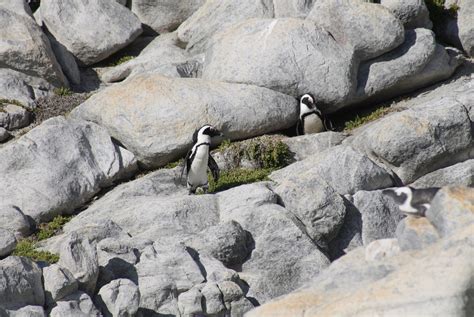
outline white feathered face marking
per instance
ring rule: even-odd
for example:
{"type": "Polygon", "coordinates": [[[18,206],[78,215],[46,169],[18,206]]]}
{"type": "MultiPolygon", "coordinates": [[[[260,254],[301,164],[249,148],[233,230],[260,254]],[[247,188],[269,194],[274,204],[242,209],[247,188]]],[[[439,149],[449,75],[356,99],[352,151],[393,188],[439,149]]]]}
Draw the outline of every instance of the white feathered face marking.
{"type": "Polygon", "coordinates": [[[219,130],[214,127],[210,125],[204,125],[194,133],[193,138],[194,143],[199,142],[210,140],[211,137],[219,136],[223,135],[222,134],[219,130]]]}
{"type": "Polygon", "coordinates": [[[300,118],[305,114],[316,111],[320,114],[320,110],[318,109],[317,108],[313,97],[309,94],[304,94],[300,99],[300,118]]]}

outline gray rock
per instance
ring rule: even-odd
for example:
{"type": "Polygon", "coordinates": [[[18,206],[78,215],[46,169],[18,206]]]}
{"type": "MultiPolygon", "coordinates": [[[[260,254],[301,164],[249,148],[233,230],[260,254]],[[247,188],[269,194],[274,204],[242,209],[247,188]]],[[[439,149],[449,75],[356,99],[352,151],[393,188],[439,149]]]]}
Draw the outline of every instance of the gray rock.
{"type": "Polygon", "coordinates": [[[232,281],[222,281],[217,284],[222,294],[222,298],[224,302],[225,303],[229,303],[233,301],[237,301],[238,300],[244,296],[244,294],[240,286],[235,283],[232,281]]]}
{"type": "Polygon", "coordinates": [[[395,239],[379,239],[381,240],[376,240],[367,245],[365,249],[365,259],[368,261],[379,261],[385,258],[394,256],[400,253],[400,247],[399,242],[395,239]]]}
{"type": "Polygon", "coordinates": [[[387,8],[400,20],[407,29],[424,28],[431,29],[433,25],[431,21],[429,16],[429,12],[426,6],[424,1],[416,0],[381,0],[380,3],[383,6],[387,8]]]}
{"type": "Polygon", "coordinates": [[[0,143],[1,143],[9,139],[11,135],[10,134],[5,128],[0,127],[0,143]]]}
{"type": "Polygon", "coordinates": [[[453,98],[446,98],[440,97],[407,110],[389,115],[366,127],[351,140],[347,140],[352,146],[361,150],[375,160],[380,162],[394,171],[404,184],[408,184],[420,177],[435,170],[464,160],[473,155],[472,146],[471,122],[465,107],[453,98]]]}
{"type": "Polygon", "coordinates": [[[442,237],[448,236],[453,234],[460,229],[468,226],[474,222],[474,189],[466,187],[446,187],[439,191],[431,202],[431,206],[426,213],[426,216],[442,237]]]}
{"type": "Polygon", "coordinates": [[[460,163],[437,170],[426,175],[418,179],[409,186],[416,188],[436,187],[453,186],[465,186],[470,187],[474,186],[474,159],[470,159],[460,163]]]}
{"type": "Polygon", "coordinates": [[[94,292],[99,272],[98,261],[95,245],[91,245],[91,244],[86,237],[80,237],[76,234],[71,234],[62,244],[60,252],[60,258],[58,265],[69,270],[78,282],[79,289],[91,294],[94,292]]]}
{"type": "Polygon", "coordinates": [[[178,299],[178,303],[179,311],[181,316],[192,316],[202,314],[204,311],[202,305],[203,297],[200,291],[196,288],[193,288],[183,293],[179,294],[178,299]]]}
{"type": "Polygon", "coordinates": [[[397,226],[396,235],[401,251],[410,250],[414,250],[421,249],[436,242],[440,238],[439,234],[434,227],[427,218],[423,217],[419,218],[410,216],[408,216],[401,221],[397,226]]]}
{"type": "Polygon", "coordinates": [[[316,1],[314,0],[273,0],[274,17],[278,18],[283,17],[290,17],[303,18],[307,16],[316,1]]]}
{"type": "Polygon", "coordinates": [[[474,255],[473,225],[470,225],[449,238],[419,251],[402,252],[395,256],[369,262],[365,260],[364,250],[356,250],[341,258],[313,280],[310,286],[266,304],[250,312],[245,316],[252,317],[300,316],[304,314],[308,316],[353,316],[355,311],[359,315],[371,315],[375,312],[379,314],[398,316],[403,315],[408,316],[431,315],[462,316],[473,313],[473,309],[469,300],[472,287],[470,283],[474,264],[471,259],[474,255]]]}
{"type": "Polygon", "coordinates": [[[201,253],[209,254],[227,266],[231,267],[243,263],[250,252],[250,246],[251,242],[247,233],[242,228],[240,224],[234,221],[225,222],[206,229],[197,235],[184,242],[187,246],[192,248],[201,253]]]}
{"type": "Polygon", "coordinates": [[[19,129],[25,127],[29,125],[31,120],[30,114],[27,110],[22,107],[16,105],[10,104],[0,105],[0,126],[9,130],[19,129]]]}
{"type": "Polygon", "coordinates": [[[206,1],[202,0],[187,0],[183,1],[163,0],[156,1],[146,0],[134,0],[131,4],[131,11],[136,14],[142,23],[149,27],[157,33],[162,33],[175,30],[178,26],[194,13],[206,1]]]}
{"type": "Polygon", "coordinates": [[[331,108],[321,110],[334,112],[355,90],[356,61],[350,48],[341,45],[325,30],[313,21],[287,18],[285,19],[252,19],[237,25],[214,37],[212,46],[207,50],[204,64],[202,78],[230,82],[251,84],[268,88],[295,96],[301,95],[305,93],[312,93],[322,105],[330,104],[331,108]]]}
{"type": "Polygon", "coordinates": [[[339,145],[328,149],[318,154],[313,155],[301,161],[292,164],[271,174],[270,178],[278,183],[297,175],[303,175],[308,181],[312,179],[324,180],[341,195],[352,194],[360,190],[371,190],[388,187],[392,186],[393,182],[389,174],[366,156],[347,146],[339,145]]]}
{"type": "Polygon", "coordinates": [[[140,300],[140,308],[146,308],[160,314],[179,314],[178,303],[178,294],[182,293],[205,281],[205,277],[202,275],[200,266],[194,260],[188,252],[183,246],[176,246],[170,245],[163,247],[156,245],[147,247],[141,254],[140,262],[136,266],[136,271],[138,275],[138,283],[141,295],[140,300]]]}
{"type": "Polygon", "coordinates": [[[117,279],[102,287],[99,291],[95,300],[103,304],[100,306],[103,316],[109,316],[126,317],[135,315],[138,309],[140,300],[140,295],[138,287],[131,281],[126,279],[117,279]]]}
{"type": "Polygon", "coordinates": [[[201,290],[202,295],[205,300],[205,312],[210,315],[217,314],[224,312],[226,308],[223,301],[223,296],[222,292],[216,283],[208,282],[201,290]]]}
{"type": "Polygon", "coordinates": [[[100,317],[101,315],[98,309],[94,305],[92,300],[88,294],[78,291],[66,297],[61,300],[56,302],[56,306],[52,309],[49,315],[51,317],[76,316],[81,317],[91,316],[89,317],[100,317]]]}
{"type": "Polygon", "coordinates": [[[458,12],[458,20],[459,38],[461,43],[464,50],[469,56],[474,57],[474,23],[472,22],[474,18],[474,0],[461,0],[459,6],[460,8],[458,12]]]}
{"type": "Polygon", "coordinates": [[[339,1],[325,0],[321,0],[316,2],[313,8],[307,17],[326,29],[335,39],[339,44],[352,46],[356,55],[361,60],[366,60],[374,58],[395,48],[404,42],[404,31],[403,26],[397,18],[391,14],[389,10],[378,4],[369,3],[357,0],[345,0],[339,1]]]}
{"type": "Polygon", "coordinates": [[[233,317],[237,317],[242,316],[249,311],[255,308],[254,304],[247,298],[243,297],[237,301],[234,301],[229,304],[230,306],[230,316],[233,317]]]}
{"type": "Polygon", "coordinates": [[[407,30],[405,33],[405,42],[397,48],[379,57],[361,64],[359,70],[357,82],[358,84],[356,95],[350,102],[351,103],[375,101],[382,100],[415,90],[437,81],[449,78],[453,73],[459,64],[458,57],[449,55],[445,49],[435,42],[434,33],[429,30],[420,28],[413,30],[407,30]]]}
{"type": "Polygon", "coordinates": [[[16,238],[15,238],[14,234],[7,230],[2,228],[0,228],[0,258],[3,258],[11,254],[11,252],[15,249],[17,242],[16,238]]]}
{"type": "Polygon", "coordinates": [[[2,62],[2,68],[9,68],[31,76],[43,78],[49,82],[57,86],[68,86],[67,81],[58,63],[52,50],[48,39],[32,17],[30,12],[25,11],[25,5],[18,1],[3,2],[0,6],[0,28],[2,31],[0,34],[0,40],[3,44],[0,51],[0,59],[2,62]]]}
{"type": "Polygon", "coordinates": [[[249,259],[242,264],[240,276],[249,286],[248,297],[253,297],[261,303],[295,289],[307,282],[311,277],[316,275],[329,264],[329,260],[318,249],[308,236],[301,231],[290,219],[288,212],[276,203],[277,197],[268,187],[267,183],[258,183],[236,187],[218,194],[221,221],[234,220],[241,224],[242,228],[250,233],[254,241],[255,246],[249,259]]]}
{"type": "Polygon", "coordinates": [[[63,45],[70,52],[82,63],[89,66],[106,58],[132,42],[137,37],[142,33],[141,24],[137,17],[126,8],[118,3],[114,0],[109,0],[88,2],[80,0],[57,1],[47,1],[41,4],[41,17],[44,24],[57,41],[63,45]],[[93,25],[94,32],[86,32],[82,30],[89,30],[91,25],[93,25]],[[69,23],[63,23],[66,19],[69,23]]]}
{"type": "Polygon", "coordinates": [[[48,32],[46,32],[50,41],[51,46],[59,64],[60,64],[62,70],[71,84],[78,85],[81,83],[81,76],[80,71],[75,58],[72,54],[64,45],[60,43],[48,32]]]}
{"type": "Polygon", "coordinates": [[[282,142],[288,145],[289,149],[294,155],[294,160],[302,160],[310,156],[321,152],[331,147],[341,144],[346,137],[343,133],[329,131],[320,133],[304,135],[290,138],[283,139],[282,142]]]}
{"type": "MultiPolygon", "coordinates": [[[[42,306],[38,306],[28,305],[30,306],[25,306],[20,308],[16,310],[7,310],[5,316],[12,317],[46,317],[46,314],[42,306]]],[[[2,313],[2,309],[0,306],[0,315],[3,317],[2,313]]]]}
{"type": "Polygon", "coordinates": [[[29,236],[30,232],[30,224],[27,217],[23,213],[18,207],[11,205],[0,205],[0,228],[6,229],[15,234],[17,238],[29,236]]]}
{"type": "Polygon", "coordinates": [[[221,83],[188,78],[167,78],[154,74],[144,74],[108,88],[96,94],[72,111],[72,116],[96,122],[107,128],[111,135],[139,157],[140,162],[149,167],[161,166],[184,155],[192,144],[192,135],[194,130],[207,123],[216,126],[230,139],[243,139],[289,127],[297,120],[297,102],[292,97],[266,89],[252,86],[221,83]]]}
{"type": "Polygon", "coordinates": [[[342,225],[346,211],[343,200],[331,186],[323,180],[317,179],[310,174],[302,174],[278,180],[278,186],[274,187],[274,192],[278,194],[281,199],[283,206],[295,216],[304,226],[304,230],[313,241],[321,247],[326,248],[328,243],[337,235],[339,229],[342,225]]]}
{"type": "Polygon", "coordinates": [[[29,259],[23,257],[11,256],[0,261],[0,308],[15,310],[24,306],[31,305],[44,306],[44,294],[42,282],[42,273],[38,265],[29,259]]]}
{"type": "Polygon", "coordinates": [[[138,75],[145,73],[151,73],[160,74],[167,77],[182,77],[178,71],[178,66],[192,59],[191,55],[177,45],[179,44],[176,33],[164,34],[159,36],[149,44],[145,48],[138,56],[129,61],[114,67],[101,74],[101,79],[105,82],[117,82],[138,75]]]}
{"type": "Polygon", "coordinates": [[[43,268],[43,274],[45,294],[46,304],[49,306],[53,306],[54,303],[63,298],[74,293],[78,290],[78,282],[69,270],[60,266],[56,264],[51,264],[53,265],[43,268]]]}
{"type": "Polygon", "coordinates": [[[8,144],[0,149],[0,173],[2,177],[0,181],[0,199],[3,204],[9,204],[17,206],[25,214],[36,220],[46,221],[61,213],[67,213],[86,202],[104,187],[109,186],[117,179],[125,177],[132,171],[136,170],[136,161],[132,154],[126,150],[112,143],[110,137],[104,129],[95,124],[76,119],[72,120],[61,117],[55,117],[44,122],[14,142],[8,144]],[[25,200],[25,195],[31,198],[25,200]]]}
{"type": "Polygon", "coordinates": [[[363,244],[367,245],[373,241],[380,239],[390,238],[394,238],[397,226],[403,216],[398,207],[391,198],[382,194],[382,191],[358,191],[353,197],[353,203],[361,214],[362,226],[361,231],[363,244]]]}
{"type": "Polygon", "coordinates": [[[34,107],[34,102],[37,98],[49,96],[54,87],[53,85],[49,83],[44,79],[38,77],[30,76],[12,69],[0,68],[0,98],[12,100],[16,100],[31,108],[34,107]]]}

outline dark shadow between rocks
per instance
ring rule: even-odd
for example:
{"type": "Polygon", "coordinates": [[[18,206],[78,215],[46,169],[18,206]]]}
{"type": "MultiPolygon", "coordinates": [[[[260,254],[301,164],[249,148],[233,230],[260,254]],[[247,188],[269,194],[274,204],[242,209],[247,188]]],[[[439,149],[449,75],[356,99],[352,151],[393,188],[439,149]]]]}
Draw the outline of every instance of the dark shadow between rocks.
{"type": "Polygon", "coordinates": [[[201,262],[199,253],[194,249],[190,247],[186,246],[185,248],[186,250],[198,266],[201,274],[202,274],[205,279],[205,282],[207,282],[207,272],[204,266],[201,262]]]}
{"type": "Polygon", "coordinates": [[[154,311],[150,309],[143,308],[139,308],[136,315],[138,317],[176,317],[175,315],[171,314],[161,314],[154,311]]]}

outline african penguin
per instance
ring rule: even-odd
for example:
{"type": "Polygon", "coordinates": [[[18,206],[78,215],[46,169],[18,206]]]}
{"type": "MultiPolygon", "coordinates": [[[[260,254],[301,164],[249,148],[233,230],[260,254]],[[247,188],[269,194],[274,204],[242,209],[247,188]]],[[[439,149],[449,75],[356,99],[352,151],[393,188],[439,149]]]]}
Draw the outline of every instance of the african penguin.
{"type": "Polygon", "coordinates": [[[406,186],[397,188],[383,190],[382,193],[388,196],[393,198],[396,203],[398,204],[400,211],[406,214],[417,216],[425,216],[426,212],[430,207],[431,202],[435,195],[439,190],[441,188],[429,188],[415,189],[411,187],[406,186]]]}
{"type": "Polygon", "coordinates": [[[330,123],[317,107],[311,94],[305,94],[300,97],[300,113],[299,118],[296,129],[297,135],[317,133],[330,129],[327,128],[330,127],[330,123]]]}
{"type": "Polygon", "coordinates": [[[215,181],[217,181],[219,177],[219,167],[213,158],[210,154],[210,150],[211,138],[215,136],[223,136],[217,129],[210,125],[205,125],[193,133],[193,142],[194,144],[191,150],[187,153],[181,175],[181,179],[185,168],[186,169],[187,187],[189,191],[189,194],[194,194],[197,188],[202,188],[206,193],[208,188],[207,168],[209,167],[215,181]]]}

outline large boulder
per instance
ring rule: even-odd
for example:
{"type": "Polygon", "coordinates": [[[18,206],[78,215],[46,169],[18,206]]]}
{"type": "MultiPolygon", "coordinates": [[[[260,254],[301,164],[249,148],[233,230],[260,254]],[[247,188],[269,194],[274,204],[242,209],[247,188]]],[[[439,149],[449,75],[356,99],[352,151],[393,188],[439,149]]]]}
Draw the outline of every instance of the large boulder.
{"type": "Polygon", "coordinates": [[[140,294],[137,286],[132,281],[125,279],[117,279],[102,287],[99,291],[96,299],[100,304],[99,306],[103,315],[107,317],[109,316],[126,317],[135,315],[138,309],[140,300],[140,294]]]}
{"type": "Polygon", "coordinates": [[[470,159],[463,162],[437,170],[423,176],[410,185],[415,188],[437,187],[452,186],[461,186],[474,187],[474,159],[470,159]]]}
{"type": "Polygon", "coordinates": [[[404,29],[399,19],[392,15],[389,10],[378,4],[370,3],[358,0],[344,0],[340,1],[326,0],[321,0],[316,2],[313,8],[306,18],[313,20],[326,29],[336,40],[340,44],[352,46],[357,57],[361,60],[366,60],[374,58],[395,48],[404,42],[404,29]]]}
{"type": "Polygon", "coordinates": [[[87,65],[93,64],[106,58],[132,42],[137,37],[142,33],[140,20],[129,10],[114,0],[93,1],[85,0],[75,0],[57,1],[51,0],[42,2],[40,8],[41,17],[44,24],[53,37],[78,59],[82,64],[87,65]]]}
{"type": "Polygon", "coordinates": [[[142,163],[149,167],[161,166],[184,155],[192,144],[192,135],[195,130],[205,124],[211,124],[222,130],[228,139],[241,139],[287,128],[297,121],[297,104],[295,98],[266,89],[252,86],[222,83],[190,78],[167,78],[154,74],[144,74],[108,88],[91,97],[72,112],[72,116],[95,122],[107,128],[110,134],[136,155],[142,163]]]}
{"type": "Polygon", "coordinates": [[[462,47],[467,54],[472,57],[474,56],[474,22],[473,24],[474,16],[474,0],[461,0],[459,6],[460,8],[458,14],[458,23],[459,37],[462,47]]]}
{"type": "Polygon", "coordinates": [[[45,294],[46,304],[49,306],[53,306],[54,303],[63,298],[74,293],[78,290],[78,283],[72,273],[67,269],[62,267],[57,264],[51,264],[53,265],[43,268],[43,275],[45,294]]]}
{"type": "Polygon", "coordinates": [[[319,153],[331,147],[341,144],[343,140],[348,136],[344,134],[332,131],[322,132],[323,133],[310,134],[293,137],[282,139],[282,142],[286,144],[292,153],[295,160],[302,160],[311,156],[312,155],[319,153]]]}
{"type": "Polygon", "coordinates": [[[187,0],[183,1],[165,0],[135,0],[131,2],[131,11],[136,14],[142,23],[157,33],[162,33],[175,30],[178,26],[194,13],[206,0],[187,0]]]}
{"type": "Polygon", "coordinates": [[[52,84],[58,86],[68,86],[67,80],[62,71],[55,57],[48,39],[27,10],[24,5],[24,1],[15,0],[13,1],[5,1],[0,4],[0,40],[3,44],[0,48],[0,54],[1,68],[9,68],[23,73],[27,75],[36,77],[43,78],[52,84]]]}
{"type": "Polygon", "coordinates": [[[416,0],[380,0],[380,4],[390,10],[403,24],[407,29],[420,28],[424,28],[431,29],[433,25],[431,21],[429,16],[429,12],[424,1],[416,0]]]}
{"type": "MultiPolygon", "coordinates": [[[[344,102],[348,96],[356,90],[354,79],[357,66],[352,47],[340,45],[329,33],[313,21],[287,18],[285,19],[252,19],[230,28],[215,36],[212,45],[206,52],[205,62],[203,68],[203,78],[230,82],[251,84],[268,88],[295,96],[311,92],[321,104],[338,104],[344,102]]],[[[338,110],[331,107],[331,111],[338,110]]]]}
{"type": "Polygon", "coordinates": [[[110,186],[114,180],[123,177],[136,168],[136,161],[131,153],[113,143],[110,137],[104,129],[93,123],[75,119],[66,119],[62,117],[56,117],[46,121],[17,140],[0,149],[0,173],[2,177],[0,181],[0,199],[2,203],[16,206],[25,214],[36,220],[46,221],[61,213],[66,213],[81,205],[106,186],[110,186]]]}
{"type": "Polygon", "coordinates": [[[394,171],[404,184],[408,184],[420,177],[439,168],[464,160],[474,154],[472,150],[473,138],[471,130],[471,122],[466,108],[453,98],[440,98],[388,116],[362,129],[352,140],[348,140],[353,147],[360,149],[376,161],[380,162],[394,171]]]}
{"type": "Polygon", "coordinates": [[[45,299],[42,281],[42,271],[36,263],[26,258],[14,256],[10,256],[0,261],[0,307],[7,309],[17,309],[24,306],[33,305],[43,306],[45,299]]]}

